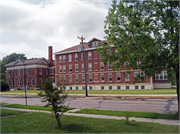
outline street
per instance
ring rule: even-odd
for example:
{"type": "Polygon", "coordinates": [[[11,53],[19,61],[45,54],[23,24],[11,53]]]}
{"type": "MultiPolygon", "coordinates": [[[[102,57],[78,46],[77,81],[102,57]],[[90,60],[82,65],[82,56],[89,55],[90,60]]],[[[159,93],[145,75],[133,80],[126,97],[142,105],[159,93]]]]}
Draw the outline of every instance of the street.
{"type": "MultiPolygon", "coordinates": [[[[97,97],[72,97],[68,97],[65,104],[68,105],[69,103],[69,107],[78,108],[84,108],[95,109],[108,110],[127,111],[149,112],[166,113],[176,113],[178,110],[178,104],[177,99],[127,99],[119,99],[114,97],[109,98],[97,97]]],[[[17,97],[10,97],[0,96],[0,102],[3,103],[17,104],[21,104],[25,105],[25,98],[17,97]]],[[[27,104],[30,105],[44,105],[47,103],[42,103],[41,100],[41,98],[27,98],[27,104]]]]}

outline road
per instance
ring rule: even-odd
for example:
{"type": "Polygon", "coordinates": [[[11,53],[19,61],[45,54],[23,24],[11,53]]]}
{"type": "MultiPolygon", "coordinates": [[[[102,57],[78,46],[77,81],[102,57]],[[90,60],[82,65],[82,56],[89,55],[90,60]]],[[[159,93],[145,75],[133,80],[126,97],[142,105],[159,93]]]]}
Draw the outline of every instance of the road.
{"type": "MultiPolygon", "coordinates": [[[[176,113],[178,110],[178,104],[177,99],[128,99],[130,100],[124,99],[119,99],[114,97],[109,98],[97,97],[68,97],[66,101],[66,104],[69,104],[69,107],[78,108],[88,108],[95,109],[108,110],[127,111],[141,111],[148,112],[167,113],[176,113]]],[[[20,104],[24,104],[25,106],[25,98],[17,97],[10,97],[0,96],[0,101],[1,103],[20,104]]],[[[30,105],[44,105],[47,103],[42,103],[41,100],[41,98],[28,98],[27,100],[27,104],[30,105]]]]}

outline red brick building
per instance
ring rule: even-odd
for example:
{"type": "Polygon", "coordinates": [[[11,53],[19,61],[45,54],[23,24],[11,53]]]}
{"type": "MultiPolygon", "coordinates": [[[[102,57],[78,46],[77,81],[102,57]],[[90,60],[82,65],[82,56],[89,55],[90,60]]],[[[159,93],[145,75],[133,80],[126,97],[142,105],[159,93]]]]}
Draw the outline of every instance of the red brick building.
{"type": "MultiPolygon", "coordinates": [[[[171,83],[167,76],[167,68],[163,68],[161,74],[155,75],[149,79],[150,78],[146,77],[144,82],[140,82],[133,84],[133,80],[136,75],[141,72],[141,70],[137,70],[131,73],[124,78],[123,74],[122,73],[126,71],[127,71],[127,69],[123,69],[120,71],[113,71],[110,64],[104,65],[100,60],[101,55],[98,55],[98,53],[94,46],[102,42],[107,44],[109,43],[105,40],[101,40],[94,38],[93,38],[86,44],[84,44],[85,58],[86,62],[87,74],[87,80],[88,90],[115,90],[119,89],[123,90],[130,89],[144,89],[165,88],[169,88],[171,87],[171,83]]],[[[82,53],[79,53],[78,50],[79,45],[74,46],[64,50],[54,53],[55,55],[55,79],[56,83],[61,82],[59,81],[64,81],[70,83],[66,90],[83,90],[84,88],[85,79],[84,74],[84,69],[82,57],[82,53]]]]}
{"type": "Polygon", "coordinates": [[[53,47],[49,46],[49,60],[48,60],[44,58],[34,58],[30,59],[22,60],[19,59],[13,62],[9,63],[5,65],[6,69],[6,73],[7,75],[6,79],[8,84],[9,84],[10,89],[15,89],[19,90],[23,88],[23,86],[27,86],[30,89],[39,89],[40,84],[42,83],[42,79],[44,78],[48,78],[49,77],[53,79],[55,83],[55,63],[52,58],[52,48],[53,47]]]}

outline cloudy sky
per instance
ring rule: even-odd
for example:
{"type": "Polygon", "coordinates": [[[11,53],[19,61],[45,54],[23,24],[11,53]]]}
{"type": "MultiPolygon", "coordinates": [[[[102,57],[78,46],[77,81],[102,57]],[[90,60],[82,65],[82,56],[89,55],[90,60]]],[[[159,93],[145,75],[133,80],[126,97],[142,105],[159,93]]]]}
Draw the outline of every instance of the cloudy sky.
{"type": "Polygon", "coordinates": [[[85,43],[95,37],[101,39],[105,36],[104,31],[104,20],[108,13],[108,10],[111,4],[111,0],[0,0],[0,8],[1,18],[0,24],[1,28],[0,33],[0,59],[14,52],[17,53],[24,53],[27,58],[36,58],[43,57],[48,58],[48,46],[53,46],[53,53],[67,48],[75,45],[79,44],[80,41],[77,36],[81,37],[83,35],[85,38],[85,43]]]}

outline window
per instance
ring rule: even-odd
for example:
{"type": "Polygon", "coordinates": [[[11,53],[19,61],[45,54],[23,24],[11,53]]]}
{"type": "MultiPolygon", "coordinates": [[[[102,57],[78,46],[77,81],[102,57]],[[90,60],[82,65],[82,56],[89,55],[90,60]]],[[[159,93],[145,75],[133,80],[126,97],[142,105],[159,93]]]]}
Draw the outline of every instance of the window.
{"type": "Polygon", "coordinates": [[[125,81],[129,81],[129,74],[126,74],[125,81]]]}
{"type": "Polygon", "coordinates": [[[117,89],[121,89],[121,86],[117,86],[117,89]]]}
{"type": "Polygon", "coordinates": [[[102,74],[100,75],[101,79],[101,82],[104,82],[104,74],[102,74]]]}
{"type": "Polygon", "coordinates": [[[78,72],[78,64],[75,64],[75,72],[78,72]]]}
{"type": "Polygon", "coordinates": [[[39,79],[39,85],[42,85],[42,79],[39,79]]]}
{"type": "Polygon", "coordinates": [[[31,80],[31,85],[34,86],[34,79],[31,80]]]}
{"type": "Polygon", "coordinates": [[[104,86],[101,86],[101,90],[104,90],[104,86]]]}
{"type": "Polygon", "coordinates": [[[104,70],[104,63],[102,62],[100,62],[100,70],[104,70]]]}
{"type": "Polygon", "coordinates": [[[140,87],[136,86],[135,85],[135,89],[138,89],[140,87]]]}
{"type": "Polygon", "coordinates": [[[136,78],[138,74],[137,72],[134,72],[134,78],[136,78]]]}
{"type": "Polygon", "coordinates": [[[8,80],[8,84],[10,85],[10,80],[8,80]]]}
{"type": "Polygon", "coordinates": [[[155,79],[158,80],[167,80],[168,79],[167,72],[162,72],[159,74],[155,74],[155,79]]]}
{"type": "Polygon", "coordinates": [[[51,74],[55,74],[55,69],[51,69],[51,74]]]}
{"type": "Polygon", "coordinates": [[[72,65],[69,65],[69,72],[72,72],[72,65]]]}
{"type": "Polygon", "coordinates": [[[69,62],[72,62],[72,55],[70,53],[69,58],[69,62]]]}
{"type": "Polygon", "coordinates": [[[129,89],[129,86],[126,86],[126,89],[129,89]]]}
{"type": "Polygon", "coordinates": [[[140,75],[141,81],[145,81],[145,76],[144,72],[141,72],[140,75]]]}
{"type": "Polygon", "coordinates": [[[75,54],[75,61],[78,61],[78,54],[75,54]]]}
{"type": "Polygon", "coordinates": [[[66,71],[66,67],[67,66],[63,65],[63,70],[64,74],[66,71]]]}
{"type": "Polygon", "coordinates": [[[112,64],[108,62],[108,70],[111,70],[112,69],[111,65],[112,64]]]}
{"type": "Polygon", "coordinates": [[[82,90],[85,90],[85,86],[81,87],[84,89],[82,90]]]}
{"type": "Polygon", "coordinates": [[[88,52],[88,60],[91,60],[92,58],[92,53],[90,52],[88,52]]]}
{"type": "Polygon", "coordinates": [[[14,78],[12,81],[12,86],[14,86],[14,78]]]}
{"type": "Polygon", "coordinates": [[[116,75],[117,81],[121,81],[120,73],[119,73],[117,74],[116,75]]]}
{"type": "Polygon", "coordinates": [[[89,75],[89,82],[92,82],[92,75],[89,75]]]}
{"type": "Polygon", "coordinates": [[[21,76],[21,70],[18,70],[18,76],[21,76]]]}
{"type": "Polygon", "coordinates": [[[141,89],[145,89],[145,86],[141,86],[141,89]]]}
{"type": "Polygon", "coordinates": [[[27,79],[27,86],[29,86],[29,79],[27,79]]]}
{"type": "Polygon", "coordinates": [[[66,82],[66,76],[64,76],[63,82],[66,82]]]}
{"type": "Polygon", "coordinates": [[[83,75],[82,77],[82,81],[84,84],[85,80],[85,77],[83,75]]]}
{"type": "Polygon", "coordinates": [[[62,76],[60,76],[60,82],[64,81],[62,80],[62,76]]]}
{"type": "Polygon", "coordinates": [[[59,63],[62,63],[62,56],[59,56],[59,63]]]}
{"type": "Polygon", "coordinates": [[[42,71],[43,70],[39,69],[39,75],[42,75],[42,71]]]}
{"type": "Polygon", "coordinates": [[[70,87],[70,90],[72,90],[72,87],[70,87]]]}
{"type": "Polygon", "coordinates": [[[96,44],[97,46],[99,42],[92,42],[92,48],[95,48],[96,44]]]}
{"type": "Polygon", "coordinates": [[[45,70],[45,75],[47,75],[47,70],[45,70]]]}
{"type": "Polygon", "coordinates": [[[29,68],[27,71],[27,76],[29,76],[29,68]]]}
{"type": "Polygon", "coordinates": [[[92,63],[88,63],[89,71],[92,71],[92,63]]]}
{"type": "Polygon", "coordinates": [[[128,62],[125,62],[124,65],[125,69],[126,67],[126,70],[129,64],[128,62]]]}
{"type": "Polygon", "coordinates": [[[92,86],[89,86],[89,89],[92,90],[92,86]]]}
{"type": "Polygon", "coordinates": [[[66,62],[66,57],[67,56],[63,55],[63,62],[66,62]]]}
{"type": "Polygon", "coordinates": [[[10,70],[9,72],[9,78],[10,76],[10,70]]]}
{"type": "Polygon", "coordinates": [[[102,54],[98,55],[101,57],[99,58],[102,58],[102,54]]]}
{"type": "Polygon", "coordinates": [[[78,90],[78,87],[76,87],[76,90],[78,90]]]}
{"type": "Polygon", "coordinates": [[[82,64],[82,72],[84,72],[84,64],[82,64]]]}
{"type": "Polygon", "coordinates": [[[12,75],[14,78],[14,72],[13,70],[12,75]]]}
{"type": "Polygon", "coordinates": [[[78,76],[74,77],[76,78],[76,83],[78,83],[78,76]]]}
{"type": "Polygon", "coordinates": [[[109,86],[109,90],[112,90],[112,86],[109,86]]]}
{"type": "Polygon", "coordinates": [[[108,74],[109,81],[112,81],[112,74],[108,74]]]}
{"type": "Polygon", "coordinates": [[[72,80],[72,76],[69,76],[69,81],[71,84],[72,80]]]}
{"type": "Polygon", "coordinates": [[[22,80],[18,79],[18,86],[21,86],[21,81],[22,80]]]}
{"type": "Polygon", "coordinates": [[[59,66],[59,72],[62,73],[62,66],[59,66]]]}
{"type": "Polygon", "coordinates": [[[81,59],[83,62],[83,53],[81,53],[81,59]]]}

